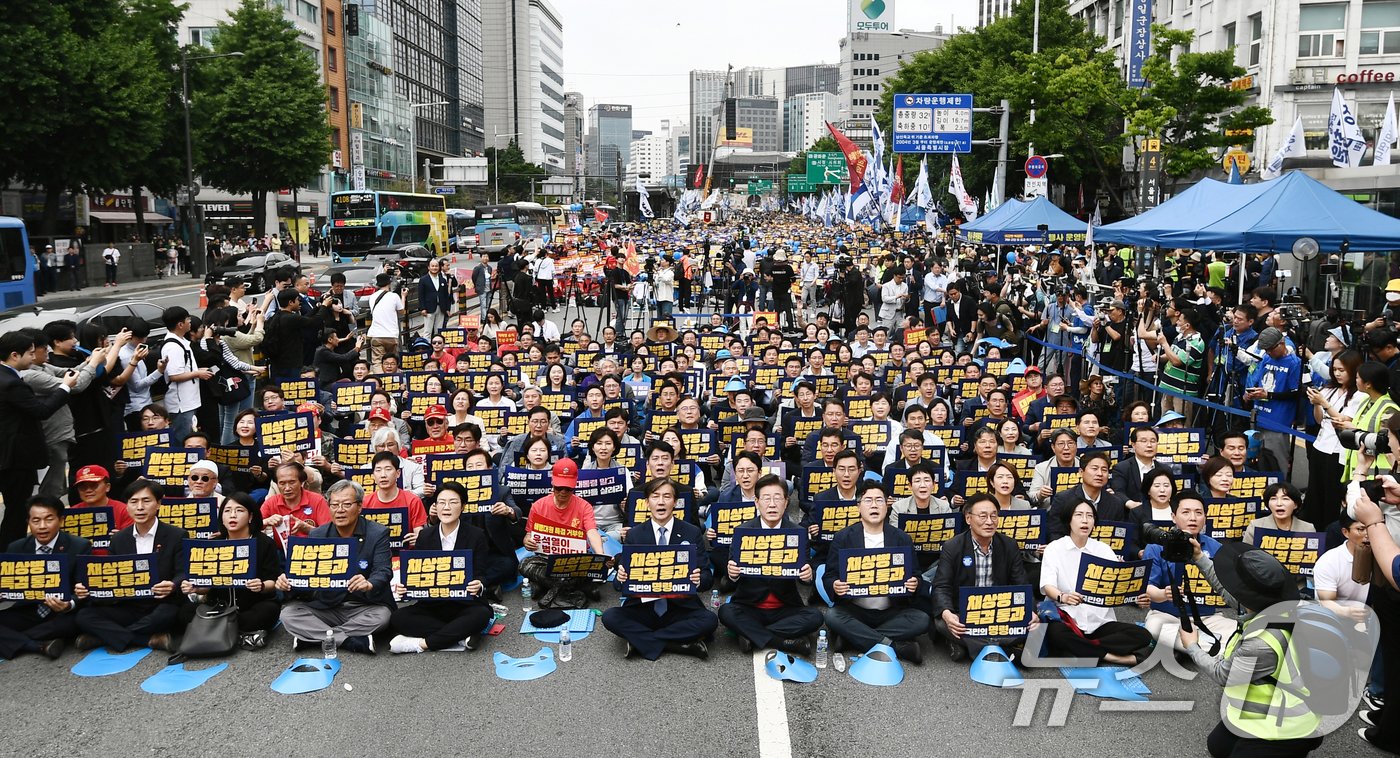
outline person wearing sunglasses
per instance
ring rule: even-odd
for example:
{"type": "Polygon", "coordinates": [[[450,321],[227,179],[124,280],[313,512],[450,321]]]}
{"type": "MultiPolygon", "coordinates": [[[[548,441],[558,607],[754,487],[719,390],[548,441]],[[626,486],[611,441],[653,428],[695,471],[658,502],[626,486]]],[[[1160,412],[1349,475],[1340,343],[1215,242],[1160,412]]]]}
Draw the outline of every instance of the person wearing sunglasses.
{"type": "Polygon", "coordinates": [[[186,488],[188,496],[194,498],[207,498],[216,497],[220,492],[218,466],[210,460],[201,460],[192,465],[186,475],[186,488]]]}

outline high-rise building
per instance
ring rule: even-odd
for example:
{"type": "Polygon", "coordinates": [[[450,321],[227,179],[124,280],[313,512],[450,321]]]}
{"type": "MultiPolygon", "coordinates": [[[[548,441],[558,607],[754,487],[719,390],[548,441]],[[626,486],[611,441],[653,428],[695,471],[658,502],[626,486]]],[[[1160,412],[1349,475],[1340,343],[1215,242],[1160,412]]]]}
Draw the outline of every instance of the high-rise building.
{"type": "MultiPolygon", "coordinates": [[[[344,167],[350,182],[363,171],[366,189],[391,190],[408,190],[415,167],[410,158],[412,116],[406,100],[396,91],[393,73],[396,69],[392,31],[384,20],[372,14],[362,12],[358,19],[358,34],[345,36],[344,59],[348,98],[349,149],[345,155],[344,167]]],[[[348,182],[343,188],[353,188],[348,182]]]]}
{"type": "Polygon", "coordinates": [[[1015,0],[978,0],[978,28],[985,27],[1000,18],[1011,15],[1015,4],[1015,0]]]}
{"type": "Polygon", "coordinates": [[[483,68],[490,73],[485,79],[485,138],[503,148],[512,138],[518,143],[527,161],[543,166],[553,174],[566,173],[565,118],[566,97],[563,91],[563,26],[557,11],[548,0],[480,0],[483,68]]]}
{"type": "Polygon", "coordinates": [[[715,110],[713,114],[717,144],[742,149],[747,148],[757,152],[776,152],[781,150],[783,145],[782,124],[782,112],[778,101],[771,97],[733,97],[724,100],[715,110]]]}
{"type": "Polygon", "coordinates": [[[840,41],[840,79],[838,112],[832,120],[853,140],[869,142],[869,118],[879,105],[884,88],[884,81],[918,53],[940,48],[950,38],[937,26],[933,32],[900,31],[892,33],[854,32],[840,41]]]}
{"type": "Polygon", "coordinates": [[[570,176],[582,175],[584,168],[583,158],[585,113],[583,105],[583,94],[576,92],[565,92],[564,97],[564,118],[563,122],[565,173],[570,176]]]}
{"type": "Polygon", "coordinates": [[[482,151],[489,136],[484,129],[484,110],[481,0],[361,0],[361,13],[368,12],[388,21],[394,37],[395,87],[412,109],[415,117],[416,165],[421,166],[423,158],[458,156],[482,151]]]}
{"type": "Polygon", "coordinates": [[[722,71],[692,70],[689,74],[689,92],[690,160],[691,164],[708,163],[715,144],[714,123],[714,110],[725,100],[727,75],[722,71]]]}
{"type": "Polygon", "coordinates": [[[791,96],[785,101],[783,117],[785,128],[783,150],[787,152],[799,152],[805,150],[820,138],[829,134],[826,123],[836,118],[839,105],[837,95],[824,91],[791,96]]]}
{"type": "Polygon", "coordinates": [[[608,188],[610,192],[616,192],[617,178],[630,160],[630,146],[632,139],[632,106],[623,104],[596,104],[588,109],[587,160],[587,174],[589,179],[597,178],[605,180],[601,186],[608,188]]]}
{"type": "Polygon", "coordinates": [[[630,159],[627,163],[625,181],[626,187],[633,187],[638,179],[649,185],[661,183],[667,173],[667,169],[669,150],[668,139],[664,136],[656,134],[649,134],[638,139],[632,140],[629,147],[630,159]]]}
{"type": "Polygon", "coordinates": [[[840,66],[833,64],[817,64],[791,67],[785,68],[785,97],[790,98],[796,95],[819,92],[838,93],[840,79],[840,66]]]}

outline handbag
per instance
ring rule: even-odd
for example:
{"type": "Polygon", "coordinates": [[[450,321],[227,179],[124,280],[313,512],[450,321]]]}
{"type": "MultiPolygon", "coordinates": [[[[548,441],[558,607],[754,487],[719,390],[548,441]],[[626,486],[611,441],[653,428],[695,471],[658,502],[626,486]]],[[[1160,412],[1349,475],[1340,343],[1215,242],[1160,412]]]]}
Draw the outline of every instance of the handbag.
{"type": "Polygon", "coordinates": [[[238,609],[231,592],[228,600],[198,606],[194,617],[187,627],[180,643],[178,652],[190,657],[209,657],[226,655],[234,651],[239,642],[238,609]]]}

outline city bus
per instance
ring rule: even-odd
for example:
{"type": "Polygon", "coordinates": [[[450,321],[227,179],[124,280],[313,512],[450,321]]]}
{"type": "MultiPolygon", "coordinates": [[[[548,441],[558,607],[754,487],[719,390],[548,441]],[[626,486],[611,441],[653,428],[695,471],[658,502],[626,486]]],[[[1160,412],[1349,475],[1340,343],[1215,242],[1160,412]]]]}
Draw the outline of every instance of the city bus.
{"type": "Polygon", "coordinates": [[[480,249],[493,258],[498,257],[506,246],[523,243],[531,247],[549,243],[553,237],[552,218],[548,210],[538,203],[526,202],[517,202],[512,204],[481,206],[476,207],[477,231],[480,249]]]}
{"type": "Polygon", "coordinates": [[[465,209],[449,208],[447,211],[449,223],[449,243],[454,251],[466,251],[476,249],[479,241],[476,229],[476,213],[474,209],[465,209]]]}
{"type": "Polygon", "coordinates": [[[448,254],[449,228],[444,196],[380,191],[349,191],[332,193],[331,198],[331,214],[328,229],[328,241],[333,263],[362,260],[371,248],[382,245],[399,244],[421,244],[438,256],[448,254]]]}
{"type": "Polygon", "coordinates": [[[22,220],[18,218],[0,216],[0,284],[0,309],[8,309],[33,304],[36,300],[36,261],[30,250],[26,229],[22,220]]]}

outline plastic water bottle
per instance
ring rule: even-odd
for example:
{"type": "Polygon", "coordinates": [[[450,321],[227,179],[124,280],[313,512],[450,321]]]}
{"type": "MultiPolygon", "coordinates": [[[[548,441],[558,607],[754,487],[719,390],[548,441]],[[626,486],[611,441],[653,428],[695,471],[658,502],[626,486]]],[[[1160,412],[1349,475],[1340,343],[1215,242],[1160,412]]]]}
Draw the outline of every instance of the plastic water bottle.
{"type": "Polygon", "coordinates": [[[532,598],[533,596],[533,591],[528,578],[522,580],[521,591],[521,595],[524,602],[524,609],[527,614],[533,606],[532,598]]]}
{"type": "Polygon", "coordinates": [[[337,658],[337,650],[334,638],[334,634],[332,630],[328,629],[322,643],[322,647],[323,659],[328,660],[332,660],[337,658]]]}
{"type": "Polygon", "coordinates": [[[837,651],[832,657],[832,664],[836,671],[842,673],[846,672],[847,665],[846,660],[843,654],[837,651]]]}
{"type": "Polygon", "coordinates": [[[558,657],[561,662],[567,662],[571,660],[572,656],[572,649],[570,633],[567,628],[560,631],[559,653],[558,657]]]}
{"type": "Polygon", "coordinates": [[[712,608],[716,609],[720,608],[722,601],[720,593],[718,589],[712,589],[710,601],[712,608]]]}
{"type": "Polygon", "coordinates": [[[819,631],[819,635],[817,640],[815,656],[815,664],[818,669],[823,669],[827,668],[828,662],[828,640],[827,631],[824,629],[819,631]]]}

